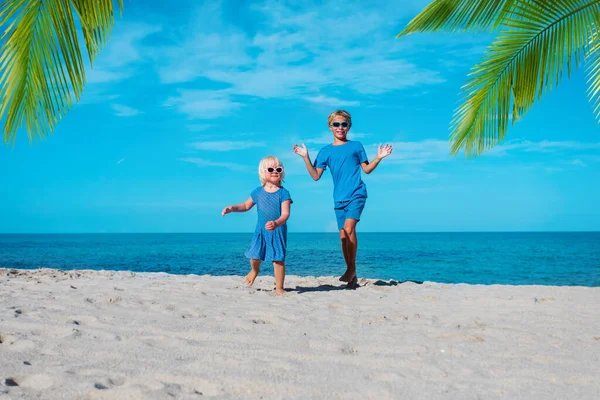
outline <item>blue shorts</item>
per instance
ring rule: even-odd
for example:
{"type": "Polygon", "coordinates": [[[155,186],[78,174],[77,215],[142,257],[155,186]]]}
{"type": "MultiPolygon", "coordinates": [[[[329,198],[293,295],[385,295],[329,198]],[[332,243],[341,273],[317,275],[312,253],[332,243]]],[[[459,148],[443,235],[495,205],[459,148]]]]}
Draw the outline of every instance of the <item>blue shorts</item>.
{"type": "Polygon", "coordinates": [[[346,219],[351,219],[359,221],[366,202],[366,197],[358,197],[353,199],[345,201],[334,202],[334,208],[336,215],[338,229],[343,230],[346,219]]]}

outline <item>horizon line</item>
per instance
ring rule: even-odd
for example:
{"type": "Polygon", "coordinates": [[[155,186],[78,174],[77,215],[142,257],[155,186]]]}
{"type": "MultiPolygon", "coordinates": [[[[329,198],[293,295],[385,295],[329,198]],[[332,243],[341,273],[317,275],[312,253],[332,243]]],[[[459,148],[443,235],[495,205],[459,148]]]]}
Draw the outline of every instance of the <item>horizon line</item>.
{"type": "MultiPolygon", "coordinates": [[[[600,233],[600,230],[482,230],[480,231],[474,230],[472,231],[361,231],[360,234],[426,234],[459,233],[600,233]]],[[[122,234],[126,235],[131,234],[142,235],[146,234],[150,235],[187,234],[215,234],[219,235],[226,234],[254,234],[249,231],[225,232],[187,232],[0,232],[0,235],[87,235],[122,234]]],[[[288,234],[339,234],[339,231],[298,231],[296,232],[288,232],[288,234]]]]}

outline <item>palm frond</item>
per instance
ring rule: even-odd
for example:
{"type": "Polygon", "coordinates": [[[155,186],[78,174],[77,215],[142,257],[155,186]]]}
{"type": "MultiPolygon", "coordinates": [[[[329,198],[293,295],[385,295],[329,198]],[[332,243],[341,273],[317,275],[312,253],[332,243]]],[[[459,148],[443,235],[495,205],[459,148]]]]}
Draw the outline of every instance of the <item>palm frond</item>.
{"type": "MultiPolygon", "coordinates": [[[[106,41],[110,35],[114,20],[113,0],[100,0],[96,1],[84,0],[72,0],[73,5],[81,21],[86,45],[90,59],[92,63],[99,51],[106,43],[106,41]]],[[[121,14],[124,6],[124,0],[117,0],[120,12],[121,14]]]]}
{"type": "MultiPolygon", "coordinates": [[[[600,122],[600,28],[597,24],[593,30],[589,53],[586,56],[586,60],[588,79],[588,94],[593,105],[593,111],[598,121],[600,122]]],[[[598,22],[600,25],[600,20],[598,22]]]]}
{"type": "MultiPolygon", "coordinates": [[[[77,33],[75,13],[77,14],[84,36],[89,57],[92,62],[108,36],[113,23],[113,0],[13,0],[3,2],[0,6],[0,26],[6,29],[0,39],[2,46],[0,54],[0,119],[4,119],[3,137],[5,143],[14,142],[19,128],[24,125],[30,140],[45,137],[71,108],[74,99],[79,100],[85,84],[85,72],[77,33]]],[[[123,0],[118,0],[119,8],[123,8],[123,0]]]]}
{"type": "Polygon", "coordinates": [[[503,24],[504,28],[497,39],[487,51],[482,62],[473,68],[470,80],[463,88],[466,95],[464,103],[456,110],[452,126],[451,138],[453,142],[451,152],[456,155],[462,148],[467,156],[478,155],[502,141],[506,134],[511,112],[514,122],[524,115],[541,96],[560,83],[565,67],[568,74],[578,67],[589,44],[591,36],[590,27],[600,19],[599,0],[557,0],[550,2],[539,0],[522,0],[514,4],[503,24]]]}
{"type": "Polygon", "coordinates": [[[397,37],[405,36],[412,33],[419,32],[447,31],[452,32],[463,32],[467,31],[478,32],[493,30],[498,27],[510,11],[516,0],[435,0],[413,19],[397,37]]]}

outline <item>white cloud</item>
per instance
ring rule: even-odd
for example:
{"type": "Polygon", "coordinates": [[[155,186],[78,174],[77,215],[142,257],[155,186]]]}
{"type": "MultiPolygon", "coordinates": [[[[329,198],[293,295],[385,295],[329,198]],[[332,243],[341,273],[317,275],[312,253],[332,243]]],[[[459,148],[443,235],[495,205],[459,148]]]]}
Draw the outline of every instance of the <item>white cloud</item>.
{"type": "Polygon", "coordinates": [[[361,102],[355,101],[346,101],[333,97],[328,97],[321,95],[311,97],[305,97],[305,100],[314,103],[326,105],[332,107],[348,107],[359,106],[361,102]]]}
{"type": "Polygon", "coordinates": [[[178,91],[180,95],[169,97],[163,106],[176,108],[180,112],[186,114],[191,118],[210,119],[228,115],[244,105],[242,103],[236,102],[231,99],[229,90],[182,90],[178,91]]]}
{"type": "Polygon", "coordinates": [[[583,167],[587,167],[587,163],[586,165],[582,160],[578,159],[574,159],[576,160],[572,160],[570,164],[573,165],[575,165],[583,167]]]}
{"type": "Polygon", "coordinates": [[[87,70],[86,77],[87,82],[91,84],[107,83],[121,81],[134,75],[136,71],[135,64],[145,60],[144,49],[140,46],[140,42],[151,34],[161,31],[161,27],[142,23],[125,23],[121,21],[117,21],[113,32],[111,38],[100,52],[95,61],[94,67],[87,70]]]}
{"type": "Polygon", "coordinates": [[[81,98],[79,104],[82,105],[88,104],[107,103],[113,101],[121,96],[117,94],[110,94],[103,90],[90,90],[92,91],[85,90],[84,94],[81,98]]]}
{"type": "MultiPolygon", "coordinates": [[[[438,162],[449,161],[454,158],[449,154],[450,150],[450,146],[449,142],[444,140],[429,139],[424,141],[414,142],[394,142],[390,143],[393,147],[393,153],[387,158],[387,162],[393,164],[422,164],[432,162],[438,162]]],[[[377,154],[377,150],[380,143],[365,145],[368,155],[372,158],[377,154]]]]}
{"type": "Polygon", "coordinates": [[[213,125],[207,124],[188,124],[187,127],[188,130],[194,132],[198,132],[207,130],[213,127],[213,125]]]}
{"type": "Polygon", "coordinates": [[[306,139],[301,143],[310,144],[327,144],[332,143],[333,139],[332,133],[330,131],[326,131],[320,136],[306,139]]]}
{"type": "Polygon", "coordinates": [[[222,151],[241,150],[250,148],[263,147],[267,145],[263,142],[249,141],[207,141],[203,142],[199,142],[191,143],[190,146],[194,148],[199,150],[218,151],[222,151]]]}
{"type": "Polygon", "coordinates": [[[119,81],[129,77],[133,74],[131,71],[113,71],[93,68],[86,72],[86,82],[89,84],[106,83],[119,81]]]}
{"type": "Polygon", "coordinates": [[[377,173],[373,175],[369,175],[364,178],[366,182],[373,181],[380,181],[387,182],[402,181],[407,182],[424,181],[433,180],[438,178],[439,174],[433,172],[429,172],[420,170],[411,170],[400,173],[377,173]]]}
{"type": "Polygon", "coordinates": [[[193,157],[186,158],[181,158],[178,160],[194,164],[198,166],[215,167],[220,167],[229,169],[233,171],[243,171],[248,170],[246,166],[240,164],[225,162],[216,162],[204,159],[193,157]]]}
{"type": "Polygon", "coordinates": [[[99,65],[114,67],[119,67],[139,61],[146,57],[140,47],[139,44],[142,40],[153,34],[161,31],[162,27],[139,22],[133,23],[119,23],[118,20],[115,26],[114,31],[111,35],[111,39],[107,44],[102,54],[97,59],[99,65]]]}
{"type": "Polygon", "coordinates": [[[125,161],[125,158],[122,158],[116,162],[117,165],[120,164],[125,161]]]}
{"type": "MultiPolygon", "coordinates": [[[[221,2],[205,3],[190,17],[194,22],[177,29],[173,45],[156,47],[148,50],[155,62],[160,79],[165,83],[186,83],[203,78],[226,85],[229,89],[220,100],[220,109],[227,108],[232,96],[249,96],[263,98],[303,98],[316,103],[331,105],[358,105],[359,101],[345,101],[321,94],[336,88],[348,89],[360,94],[379,94],[410,87],[440,83],[444,81],[438,72],[401,57],[400,50],[406,46],[393,38],[408,18],[416,14],[427,2],[406,2],[400,6],[389,1],[366,5],[358,1],[345,2],[343,7],[331,0],[326,2],[305,2],[292,6],[271,0],[257,5],[242,5],[236,12],[239,18],[251,20],[261,29],[243,29],[241,25],[227,19],[221,2]]],[[[195,118],[211,118],[223,114],[208,112],[200,112],[195,108],[186,113],[195,118]]]]}
{"type": "Polygon", "coordinates": [[[572,141],[541,141],[543,142],[531,143],[531,147],[526,150],[529,151],[554,151],[562,149],[583,150],[600,149],[600,143],[588,143],[572,141]]]}
{"type": "Polygon", "coordinates": [[[595,150],[600,149],[600,143],[588,143],[573,141],[545,141],[535,142],[524,140],[514,140],[512,141],[508,141],[493,148],[484,154],[492,156],[503,156],[512,151],[547,153],[563,151],[574,151],[595,150]]]}
{"type": "Polygon", "coordinates": [[[117,116],[124,117],[130,117],[135,116],[142,113],[140,110],[135,109],[131,107],[120,104],[112,104],[111,107],[115,112],[116,117],[117,116]]]}

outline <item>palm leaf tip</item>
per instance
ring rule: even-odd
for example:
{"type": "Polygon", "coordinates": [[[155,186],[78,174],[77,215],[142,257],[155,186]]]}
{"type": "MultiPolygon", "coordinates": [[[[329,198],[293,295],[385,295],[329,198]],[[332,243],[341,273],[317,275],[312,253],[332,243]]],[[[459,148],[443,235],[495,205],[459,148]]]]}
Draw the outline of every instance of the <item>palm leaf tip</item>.
{"type": "Polygon", "coordinates": [[[412,20],[408,24],[396,37],[397,38],[418,32],[433,32],[438,31],[461,32],[481,32],[496,29],[504,18],[509,12],[512,5],[518,0],[498,0],[494,1],[486,0],[436,0],[431,3],[419,14],[412,20]]]}
{"type": "MultiPolygon", "coordinates": [[[[30,141],[47,136],[70,109],[73,103],[73,99],[78,100],[83,91],[85,80],[85,72],[77,32],[75,13],[83,31],[88,53],[92,61],[108,37],[112,26],[114,13],[112,0],[20,0],[1,2],[0,7],[0,23],[4,29],[0,59],[0,119],[4,120],[3,137],[5,143],[15,143],[17,130],[24,126],[30,141]]],[[[123,0],[118,0],[119,9],[123,9],[123,0]]]]}
{"type": "Polygon", "coordinates": [[[600,124],[600,28],[593,28],[590,41],[590,49],[586,55],[587,69],[587,73],[588,95],[593,108],[593,113],[600,124]]]}
{"type": "MultiPolygon", "coordinates": [[[[467,157],[478,155],[504,141],[511,117],[514,122],[520,119],[546,93],[558,85],[564,75],[578,68],[589,46],[590,30],[597,18],[599,1],[562,0],[551,3],[520,1],[513,6],[503,22],[504,28],[496,40],[488,49],[482,61],[473,68],[468,84],[464,87],[465,97],[463,103],[456,111],[452,126],[451,139],[453,143],[451,152],[455,155],[463,149],[467,157]]],[[[591,79],[592,85],[589,92],[595,96],[598,113],[598,94],[600,90],[600,78],[591,79]]],[[[597,64],[591,69],[597,78],[600,65],[596,58],[597,64]]]]}

